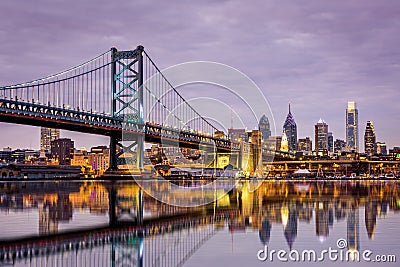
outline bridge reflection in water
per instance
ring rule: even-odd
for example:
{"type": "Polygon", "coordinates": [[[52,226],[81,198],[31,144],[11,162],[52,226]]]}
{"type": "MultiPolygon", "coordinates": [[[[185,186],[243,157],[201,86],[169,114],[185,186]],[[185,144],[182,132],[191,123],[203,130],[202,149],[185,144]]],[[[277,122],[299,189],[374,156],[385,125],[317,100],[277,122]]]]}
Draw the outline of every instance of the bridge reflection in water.
{"type": "MultiPolygon", "coordinates": [[[[396,212],[400,210],[400,187],[397,181],[352,181],[330,182],[323,181],[309,182],[266,181],[255,191],[250,190],[250,183],[245,181],[240,183],[224,197],[215,202],[201,207],[189,208],[170,206],[157,201],[142,192],[140,188],[132,182],[74,182],[62,186],[17,183],[11,184],[2,184],[0,208],[10,211],[18,209],[23,213],[27,209],[35,208],[50,211],[43,202],[50,201],[63,208],[71,206],[72,214],[83,207],[90,207],[90,213],[109,213],[108,225],[103,228],[69,233],[54,231],[43,231],[43,222],[39,221],[39,237],[22,237],[18,240],[6,240],[4,233],[0,233],[0,261],[0,266],[181,266],[207,242],[218,232],[224,234],[256,233],[254,243],[266,245],[270,243],[271,235],[283,235],[283,239],[289,249],[297,247],[296,240],[299,236],[311,234],[299,232],[300,224],[312,225],[316,239],[322,242],[327,239],[335,224],[342,225],[341,221],[345,222],[341,235],[346,237],[350,249],[360,249],[363,231],[359,228],[364,227],[367,239],[372,241],[375,235],[383,231],[377,232],[377,218],[386,219],[392,211],[396,212]]],[[[199,196],[171,194],[173,198],[184,197],[192,201],[199,196]]],[[[59,220],[76,216],[56,213],[54,218],[59,220]]],[[[0,228],[7,224],[7,215],[1,215],[0,220],[0,228]]],[[[168,189],[162,184],[155,189],[167,195],[168,189]]],[[[49,219],[53,216],[42,215],[40,220],[49,219]]],[[[315,245],[311,240],[309,246],[315,245]]]]}
{"type": "Polygon", "coordinates": [[[2,265],[27,266],[180,266],[205,242],[214,235],[216,231],[215,224],[224,220],[224,215],[214,216],[170,220],[165,222],[150,224],[144,227],[135,227],[112,229],[84,234],[74,238],[66,236],[62,237],[47,238],[43,240],[30,241],[9,245],[0,249],[0,261],[2,265]]]}

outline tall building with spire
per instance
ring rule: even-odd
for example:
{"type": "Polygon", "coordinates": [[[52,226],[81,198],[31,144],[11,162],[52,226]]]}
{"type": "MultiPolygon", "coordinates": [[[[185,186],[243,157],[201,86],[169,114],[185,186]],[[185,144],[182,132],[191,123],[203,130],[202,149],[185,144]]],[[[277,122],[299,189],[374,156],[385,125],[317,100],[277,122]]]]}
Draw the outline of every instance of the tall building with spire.
{"type": "Polygon", "coordinates": [[[60,138],[60,130],[58,129],[43,127],[41,127],[40,140],[40,147],[41,151],[48,152],[52,151],[51,150],[51,142],[55,140],[60,138]]]}
{"type": "Polygon", "coordinates": [[[260,120],[259,123],[259,130],[261,131],[264,142],[265,140],[266,142],[271,135],[270,124],[267,116],[265,115],[263,115],[260,120]]]}
{"type": "Polygon", "coordinates": [[[358,129],[358,110],[355,102],[353,101],[349,101],[347,106],[346,113],[346,141],[347,147],[349,150],[353,150],[357,152],[358,152],[359,148],[358,129]]]}
{"type": "Polygon", "coordinates": [[[370,156],[375,154],[376,152],[376,137],[374,129],[374,126],[372,121],[367,121],[364,137],[364,145],[365,153],[370,156]]]}
{"type": "Polygon", "coordinates": [[[287,138],[288,138],[289,150],[293,151],[297,150],[297,126],[293,116],[291,112],[290,103],[289,104],[289,112],[286,118],[285,122],[283,126],[283,130],[286,134],[287,138]]]}

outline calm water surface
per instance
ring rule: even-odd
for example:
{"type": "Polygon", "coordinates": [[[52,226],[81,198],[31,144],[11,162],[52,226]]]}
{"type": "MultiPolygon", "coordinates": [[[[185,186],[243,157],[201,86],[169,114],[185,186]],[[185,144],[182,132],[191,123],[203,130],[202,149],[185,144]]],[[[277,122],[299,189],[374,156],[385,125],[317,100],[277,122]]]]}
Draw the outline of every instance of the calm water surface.
{"type": "MultiPolygon", "coordinates": [[[[216,201],[202,207],[186,208],[166,205],[145,194],[134,182],[111,182],[75,181],[71,182],[16,182],[0,183],[0,266],[203,266],[282,266],[295,265],[302,266],[315,265],[342,266],[347,264],[362,266],[399,266],[400,256],[400,183],[393,181],[361,182],[285,182],[266,181],[255,191],[249,190],[249,182],[241,182],[230,192],[216,201]],[[366,263],[362,258],[358,263],[330,260],[326,254],[323,262],[295,262],[288,255],[297,251],[300,257],[305,250],[315,250],[317,260],[322,251],[331,249],[345,259],[349,251],[371,251],[370,262],[366,263]],[[278,259],[276,254],[262,262],[258,258],[259,251],[266,249],[269,257],[272,250],[286,252],[287,263],[278,259]],[[379,263],[375,261],[377,255],[385,257],[392,262],[379,263]],[[341,239],[347,246],[343,248],[336,243],[341,239]]],[[[164,183],[155,187],[160,192],[165,192],[164,200],[172,197],[164,183]]],[[[178,196],[189,202],[200,196],[194,194],[178,196]]],[[[202,196],[206,197],[213,192],[202,192],[202,196]]]]}

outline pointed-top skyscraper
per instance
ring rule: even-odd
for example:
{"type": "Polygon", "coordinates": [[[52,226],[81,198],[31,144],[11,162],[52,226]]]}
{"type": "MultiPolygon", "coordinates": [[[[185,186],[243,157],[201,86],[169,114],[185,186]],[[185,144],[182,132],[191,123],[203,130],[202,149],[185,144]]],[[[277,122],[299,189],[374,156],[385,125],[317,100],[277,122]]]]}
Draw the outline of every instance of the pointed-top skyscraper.
{"type": "Polygon", "coordinates": [[[289,112],[286,118],[285,122],[283,126],[283,131],[285,132],[288,139],[289,146],[289,150],[294,151],[297,149],[297,126],[295,122],[294,118],[291,112],[290,102],[289,104],[289,112]]]}

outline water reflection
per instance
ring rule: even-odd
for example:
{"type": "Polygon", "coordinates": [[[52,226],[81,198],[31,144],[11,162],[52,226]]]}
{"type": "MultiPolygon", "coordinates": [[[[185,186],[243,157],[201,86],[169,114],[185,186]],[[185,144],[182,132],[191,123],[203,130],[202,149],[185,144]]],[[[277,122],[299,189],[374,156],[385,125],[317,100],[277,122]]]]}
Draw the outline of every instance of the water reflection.
{"type": "Polygon", "coordinates": [[[7,245],[0,247],[0,263],[16,266],[121,266],[182,266],[192,254],[196,252],[201,245],[212,237],[224,224],[225,214],[221,213],[217,215],[207,215],[199,217],[172,219],[161,222],[154,222],[143,226],[115,229],[110,229],[82,234],[77,238],[69,235],[49,238],[42,240],[33,240],[7,245]]]}
{"type": "MultiPolygon", "coordinates": [[[[310,183],[306,184],[298,183],[274,183],[266,182],[254,193],[245,192],[237,193],[241,201],[237,206],[242,206],[238,216],[231,225],[243,225],[249,228],[259,228],[260,241],[264,244],[268,243],[273,224],[281,225],[288,248],[291,250],[298,234],[298,223],[310,224],[314,217],[314,223],[315,235],[320,242],[324,242],[329,236],[334,224],[346,220],[346,233],[349,249],[360,249],[360,210],[364,211],[364,225],[369,239],[373,239],[375,234],[377,218],[385,218],[389,209],[396,213],[400,208],[398,183],[351,183],[347,182],[339,183],[310,183]]],[[[246,190],[244,185],[242,189],[246,190]]]]}
{"type": "MultiPolygon", "coordinates": [[[[361,181],[357,182],[282,182],[266,181],[253,193],[248,182],[241,182],[228,194],[209,205],[194,208],[170,206],[155,200],[147,195],[133,182],[78,182],[52,184],[40,183],[25,183],[3,184],[0,190],[0,228],[6,230],[0,231],[0,260],[19,266],[178,266],[183,264],[196,265],[194,259],[216,254],[232,266],[240,266],[233,249],[229,253],[223,249],[228,236],[230,244],[252,261],[257,250],[264,245],[272,246],[277,249],[322,248],[339,238],[346,238],[349,250],[359,250],[363,248],[390,249],[392,253],[398,253],[400,246],[398,242],[400,200],[399,183],[394,181],[376,182],[361,181]],[[92,228],[100,225],[108,228],[101,230],[81,232],[73,237],[68,236],[44,237],[52,234],[92,228]],[[26,240],[18,239],[36,235],[43,237],[26,240]],[[235,242],[235,238],[240,238],[241,242],[235,242]]],[[[160,186],[164,198],[170,197],[192,199],[200,196],[168,195],[168,190],[160,186]]],[[[209,262],[209,266],[217,266],[216,262],[209,262]]],[[[213,192],[202,192],[209,195],[213,192]]]]}

